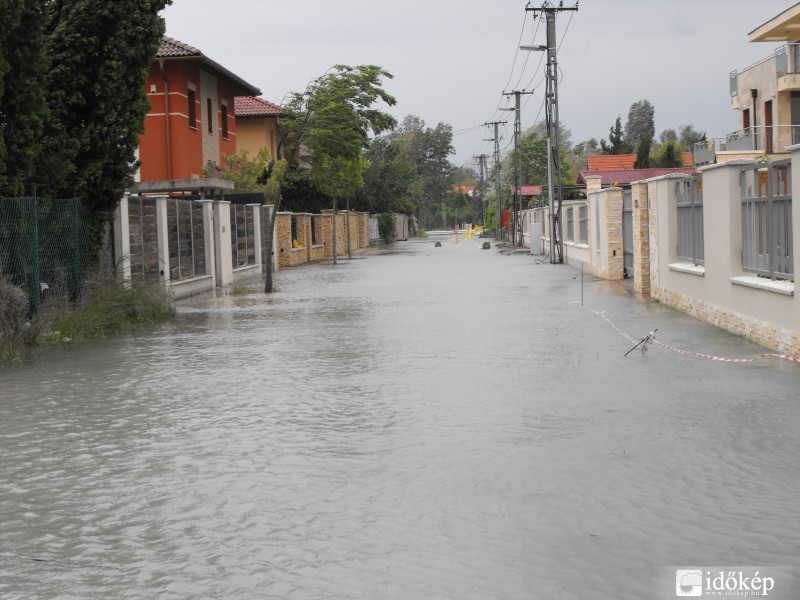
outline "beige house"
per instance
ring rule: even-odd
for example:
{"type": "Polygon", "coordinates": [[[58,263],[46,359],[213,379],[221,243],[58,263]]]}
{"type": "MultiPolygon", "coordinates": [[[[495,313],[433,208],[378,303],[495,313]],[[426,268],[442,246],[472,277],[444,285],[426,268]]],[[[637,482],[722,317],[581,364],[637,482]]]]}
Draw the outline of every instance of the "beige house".
{"type": "Polygon", "coordinates": [[[764,59],[751,66],[741,70],[735,70],[730,73],[730,88],[731,106],[736,112],[738,128],[724,137],[711,139],[697,144],[694,149],[694,163],[699,166],[740,158],[757,158],[768,154],[774,160],[788,157],[787,147],[800,142],[800,2],[750,32],[748,36],[749,42],[770,42],[779,44],[772,53],[766,55],[764,59]]]}
{"type": "Polygon", "coordinates": [[[263,147],[268,148],[271,160],[275,160],[279,141],[278,118],[281,113],[281,107],[261,98],[244,96],[238,96],[234,98],[237,130],[237,150],[247,150],[250,158],[254,158],[263,147]]]}

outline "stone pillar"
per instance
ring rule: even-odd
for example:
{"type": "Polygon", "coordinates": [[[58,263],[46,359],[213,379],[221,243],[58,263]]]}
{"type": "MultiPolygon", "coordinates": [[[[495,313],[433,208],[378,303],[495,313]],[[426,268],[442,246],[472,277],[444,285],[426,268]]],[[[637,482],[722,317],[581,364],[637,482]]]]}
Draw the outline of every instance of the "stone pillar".
{"type": "Polygon", "coordinates": [[[276,219],[275,232],[276,242],[277,262],[281,268],[287,268],[292,266],[292,261],[291,254],[293,243],[291,232],[291,213],[282,212],[277,214],[276,219]]]}
{"type": "Polygon", "coordinates": [[[658,192],[659,187],[655,181],[648,182],[648,201],[649,205],[648,218],[648,236],[649,258],[650,282],[649,286],[651,297],[660,300],[662,299],[662,290],[660,281],[659,242],[659,221],[658,217],[660,200],[658,192]]]}
{"type": "Polygon", "coordinates": [[[648,199],[647,193],[648,187],[646,183],[636,182],[631,187],[633,209],[632,213],[633,231],[634,275],[634,290],[640,294],[650,294],[650,265],[648,199]]]}
{"type": "Polygon", "coordinates": [[[586,184],[586,191],[588,196],[588,193],[601,190],[602,186],[602,176],[589,176],[585,178],[586,184]]]}
{"type": "Polygon", "coordinates": [[[597,218],[598,227],[594,231],[597,239],[591,238],[593,251],[591,269],[592,274],[600,278],[610,280],[620,280],[624,278],[624,262],[622,234],[623,189],[618,187],[611,187],[598,192],[590,193],[590,206],[593,217],[597,218]]]}
{"type": "Polygon", "coordinates": [[[126,192],[119,202],[116,212],[114,226],[115,259],[117,268],[124,285],[129,288],[131,284],[130,239],[129,209],[128,202],[130,194],[126,192]]]}

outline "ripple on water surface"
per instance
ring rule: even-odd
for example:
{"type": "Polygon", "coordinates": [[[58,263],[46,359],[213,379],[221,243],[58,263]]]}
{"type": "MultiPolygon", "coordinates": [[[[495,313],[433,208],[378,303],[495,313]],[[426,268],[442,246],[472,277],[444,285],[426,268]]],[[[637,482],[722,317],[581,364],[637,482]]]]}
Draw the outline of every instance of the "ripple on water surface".
{"type": "MultiPolygon", "coordinates": [[[[201,297],[182,302],[176,322],[157,331],[54,354],[0,374],[0,595],[4,598],[430,598],[653,598],[657,568],[670,565],[799,565],[800,433],[796,368],[771,363],[739,367],[696,360],[657,349],[622,357],[630,343],[601,318],[578,305],[580,287],[572,268],[535,264],[531,256],[502,256],[465,243],[433,249],[430,241],[410,243],[335,267],[322,265],[277,274],[277,295],[201,297]]],[[[655,327],[674,344],[711,353],[755,354],[761,349],[657,305],[640,303],[587,278],[585,302],[637,339],[655,327]]]]}

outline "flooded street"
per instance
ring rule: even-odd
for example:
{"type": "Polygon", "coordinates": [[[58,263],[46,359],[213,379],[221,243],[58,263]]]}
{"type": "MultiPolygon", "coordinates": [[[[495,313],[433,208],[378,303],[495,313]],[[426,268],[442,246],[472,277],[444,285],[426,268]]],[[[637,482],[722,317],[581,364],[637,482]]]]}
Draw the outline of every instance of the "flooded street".
{"type": "MultiPolygon", "coordinates": [[[[640,599],[661,597],[659,569],[676,565],[781,565],[800,575],[800,366],[771,358],[743,364],[714,362],[657,347],[623,356],[632,345],[620,332],[638,340],[657,327],[659,341],[690,351],[730,357],[752,357],[766,350],[658,304],[633,299],[627,286],[586,279],[583,308],[579,270],[536,262],[535,257],[478,250],[478,240],[435,248],[429,239],[399,243],[337,266],[318,265],[276,274],[277,293],[194,298],[180,303],[177,321],[152,332],[48,354],[36,362],[0,370],[0,599],[42,598],[493,599],[640,599]]],[[[780,583],[798,591],[788,574],[780,583]]]]}

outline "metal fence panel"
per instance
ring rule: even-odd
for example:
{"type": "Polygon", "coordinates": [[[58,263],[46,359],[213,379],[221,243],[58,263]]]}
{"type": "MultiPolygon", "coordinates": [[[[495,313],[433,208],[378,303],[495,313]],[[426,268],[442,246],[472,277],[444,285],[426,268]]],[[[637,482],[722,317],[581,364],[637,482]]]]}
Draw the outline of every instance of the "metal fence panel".
{"type": "Polygon", "coordinates": [[[628,190],[624,192],[623,199],[622,227],[623,239],[623,246],[624,272],[626,277],[634,277],[634,271],[633,236],[633,215],[632,192],[628,190]]]}
{"type": "Polygon", "coordinates": [[[0,276],[23,290],[29,299],[29,316],[37,314],[46,302],[67,302],[75,304],[82,298],[86,275],[92,256],[89,240],[88,214],[80,199],[48,200],[36,197],[18,198],[4,198],[0,199],[0,276]]]}
{"type": "Polygon", "coordinates": [[[588,207],[585,205],[579,207],[579,243],[584,244],[588,244],[588,207]]]}
{"type": "Polygon", "coordinates": [[[256,265],[255,231],[254,214],[254,207],[250,205],[233,204],[230,208],[231,222],[232,267],[235,269],[256,265]]]}
{"type": "Polygon", "coordinates": [[[696,177],[691,180],[683,181],[676,183],[677,216],[678,224],[678,257],[695,265],[704,265],[703,203],[702,190],[702,178],[696,177]]]}
{"type": "Polygon", "coordinates": [[[575,238],[574,233],[574,208],[567,208],[567,241],[574,241],[575,238]]]}
{"type": "Polygon", "coordinates": [[[157,283],[160,279],[160,270],[158,248],[157,218],[156,199],[138,196],[131,196],[128,203],[129,215],[130,249],[131,277],[133,281],[140,281],[146,283],[157,283]]]}
{"type": "Polygon", "coordinates": [[[791,193],[791,160],[782,160],[766,165],[742,166],[740,183],[742,198],[742,264],[745,271],[768,276],[773,279],[789,279],[793,277],[793,267],[792,250],[793,245],[791,193]]]}
{"type": "Polygon", "coordinates": [[[202,204],[191,200],[175,199],[170,199],[167,204],[168,233],[169,245],[170,277],[171,281],[182,281],[207,275],[205,256],[205,236],[202,204]]]}

